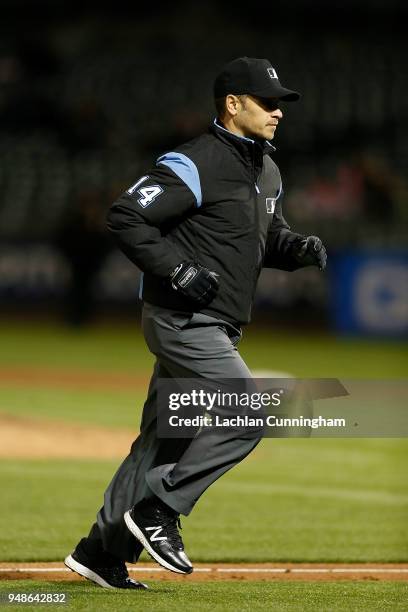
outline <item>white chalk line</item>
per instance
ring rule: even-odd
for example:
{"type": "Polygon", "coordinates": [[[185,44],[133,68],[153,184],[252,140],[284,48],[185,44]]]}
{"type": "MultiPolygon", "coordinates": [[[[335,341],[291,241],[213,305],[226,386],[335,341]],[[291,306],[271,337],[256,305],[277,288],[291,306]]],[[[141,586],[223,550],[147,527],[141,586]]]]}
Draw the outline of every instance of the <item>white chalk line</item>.
{"type": "MultiPolygon", "coordinates": [[[[308,573],[312,574],[319,573],[387,573],[391,574],[408,573],[408,568],[381,568],[377,567],[373,568],[368,567],[364,568],[269,568],[234,568],[195,568],[194,573],[202,572],[207,573],[215,572],[220,573],[308,573]]],[[[71,572],[69,568],[49,567],[40,568],[24,567],[10,567],[6,568],[0,568],[1,573],[13,572],[28,573],[71,572]]],[[[159,567],[155,568],[141,567],[136,568],[128,567],[128,572],[140,572],[144,573],[159,572],[167,572],[168,570],[159,567]]]]}

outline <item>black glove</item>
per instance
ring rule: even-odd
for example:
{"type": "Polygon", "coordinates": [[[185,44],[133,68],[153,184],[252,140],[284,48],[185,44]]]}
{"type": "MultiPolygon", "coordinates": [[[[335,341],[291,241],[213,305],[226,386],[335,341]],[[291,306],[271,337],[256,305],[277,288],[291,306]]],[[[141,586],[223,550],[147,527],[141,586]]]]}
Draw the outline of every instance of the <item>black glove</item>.
{"type": "Polygon", "coordinates": [[[292,244],[292,254],[298,263],[302,265],[302,267],[312,265],[318,266],[319,270],[323,271],[326,268],[327,256],[326,250],[320,238],[316,236],[309,236],[304,238],[298,239],[292,244]]]}
{"type": "Polygon", "coordinates": [[[170,275],[170,278],[173,289],[181,293],[194,303],[200,306],[205,306],[209,304],[215,296],[218,290],[219,284],[217,279],[218,274],[206,268],[195,262],[189,261],[184,261],[177,266],[170,275]]]}

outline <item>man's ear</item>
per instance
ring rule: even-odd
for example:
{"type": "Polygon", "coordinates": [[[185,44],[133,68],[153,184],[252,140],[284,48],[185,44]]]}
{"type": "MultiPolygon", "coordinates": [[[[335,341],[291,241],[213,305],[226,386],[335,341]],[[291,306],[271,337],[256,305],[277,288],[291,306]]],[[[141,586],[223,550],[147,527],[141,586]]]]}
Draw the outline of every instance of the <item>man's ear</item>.
{"type": "Polygon", "coordinates": [[[225,104],[226,111],[232,116],[236,116],[242,106],[238,96],[232,94],[228,94],[226,97],[225,104]]]}

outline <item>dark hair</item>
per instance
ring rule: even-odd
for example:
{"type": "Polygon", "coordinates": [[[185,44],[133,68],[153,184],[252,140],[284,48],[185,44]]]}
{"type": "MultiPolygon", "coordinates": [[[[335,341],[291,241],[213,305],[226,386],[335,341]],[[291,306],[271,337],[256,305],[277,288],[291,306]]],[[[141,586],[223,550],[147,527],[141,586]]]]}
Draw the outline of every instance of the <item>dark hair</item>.
{"type": "Polygon", "coordinates": [[[225,111],[226,96],[218,98],[214,100],[217,113],[217,115],[220,119],[222,117],[225,111]]]}

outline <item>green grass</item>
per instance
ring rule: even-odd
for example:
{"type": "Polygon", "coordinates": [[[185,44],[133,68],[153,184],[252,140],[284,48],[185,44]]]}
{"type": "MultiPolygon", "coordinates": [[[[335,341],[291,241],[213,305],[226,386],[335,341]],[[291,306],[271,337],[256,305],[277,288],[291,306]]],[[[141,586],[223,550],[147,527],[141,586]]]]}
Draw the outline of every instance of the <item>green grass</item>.
{"type": "Polygon", "coordinates": [[[34,325],[30,324],[17,326],[12,324],[0,327],[0,364],[10,366],[32,366],[58,368],[70,368],[84,370],[116,371],[139,374],[148,372],[154,362],[154,358],[145,346],[139,325],[127,327],[92,327],[77,331],[58,326],[40,324],[34,325]]]}
{"type": "MultiPolygon", "coordinates": [[[[146,347],[139,324],[129,327],[117,327],[99,326],[77,331],[50,325],[4,325],[0,327],[0,367],[40,367],[52,369],[73,369],[84,373],[88,371],[93,373],[116,372],[149,378],[154,359],[146,347]]],[[[276,370],[288,372],[296,376],[311,377],[355,377],[381,378],[406,376],[408,359],[404,344],[390,341],[348,340],[339,340],[327,335],[280,333],[271,329],[260,329],[247,327],[239,350],[252,370],[276,370]]],[[[138,427],[145,393],[126,389],[116,391],[108,390],[87,390],[52,386],[45,387],[21,385],[3,382],[0,387],[0,411],[32,418],[46,418],[118,427],[138,427]]]]}
{"type": "MultiPolygon", "coordinates": [[[[406,346],[402,342],[341,339],[326,334],[280,332],[271,328],[260,329],[249,325],[244,331],[244,337],[240,345],[240,351],[250,368],[288,371],[296,376],[311,377],[403,377],[407,375],[408,357],[406,346]]],[[[9,366],[42,366],[56,368],[62,367],[106,371],[119,371],[140,374],[149,372],[154,360],[146,348],[139,326],[136,322],[134,326],[122,327],[97,326],[78,331],[42,324],[34,325],[4,325],[0,327],[0,363],[9,366]]]]}
{"type": "MultiPolygon", "coordinates": [[[[267,439],[244,461],[212,486],[201,499],[191,516],[184,520],[183,537],[190,555],[196,561],[406,561],[408,548],[406,526],[408,519],[408,495],[406,483],[408,439],[267,439]]],[[[55,461],[3,460],[0,465],[0,486],[5,503],[0,514],[0,558],[6,560],[60,560],[88,529],[102,503],[104,490],[119,462],[107,461],[61,460],[55,461]]],[[[138,327],[95,327],[79,332],[43,325],[4,326],[0,326],[0,365],[15,367],[73,368],[85,372],[125,372],[141,376],[149,373],[153,360],[144,343],[138,327]]],[[[247,328],[241,351],[252,369],[281,369],[299,376],[368,377],[397,377],[406,375],[407,356],[403,343],[339,340],[327,336],[294,335],[247,328]]],[[[114,427],[137,428],[144,396],[142,392],[126,389],[119,391],[27,386],[3,383],[0,387],[0,410],[13,414],[114,427]]]]}
{"type": "Polygon", "coordinates": [[[141,391],[99,391],[34,387],[19,387],[11,385],[0,385],[0,413],[35,419],[45,419],[98,426],[129,428],[138,433],[141,413],[145,399],[145,393],[141,391]]]}
{"type": "MultiPolygon", "coordinates": [[[[325,582],[244,582],[217,582],[197,583],[189,582],[187,578],[184,583],[150,582],[148,591],[126,592],[108,591],[80,582],[42,582],[23,580],[4,583],[0,583],[0,592],[5,597],[7,593],[27,592],[66,593],[69,599],[67,605],[52,605],[52,609],[68,609],[98,611],[108,610],[156,612],[178,612],[185,609],[197,612],[246,611],[260,611],[271,610],[283,612],[291,611],[312,612],[319,610],[342,611],[352,611],[405,610],[408,593],[408,583],[387,581],[381,582],[366,582],[362,581],[350,582],[342,581],[329,583],[325,582]]],[[[50,606],[34,606],[19,604],[25,610],[50,609],[50,606]]],[[[7,606],[7,609],[14,609],[19,606],[7,606]]]]}
{"type": "Polygon", "coordinates": [[[389,378],[408,377],[408,357],[407,344],[402,342],[349,339],[342,339],[322,334],[298,334],[280,333],[267,329],[248,328],[241,346],[240,352],[252,369],[256,368],[287,371],[297,377],[376,378],[384,379],[389,378]]]}
{"type": "MultiPolygon", "coordinates": [[[[406,459],[408,452],[408,441],[399,439],[331,440],[285,439],[277,440],[267,439],[244,461],[217,481],[201,499],[191,515],[183,520],[183,539],[193,561],[319,561],[394,562],[407,560],[408,541],[406,527],[408,515],[408,495],[406,487],[406,459]]],[[[120,462],[108,461],[2,461],[0,468],[0,487],[7,501],[0,516],[0,560],[54,560],[63,558],[82,535],[86,534],[103,499],[103,491],[120,462]]]]}

